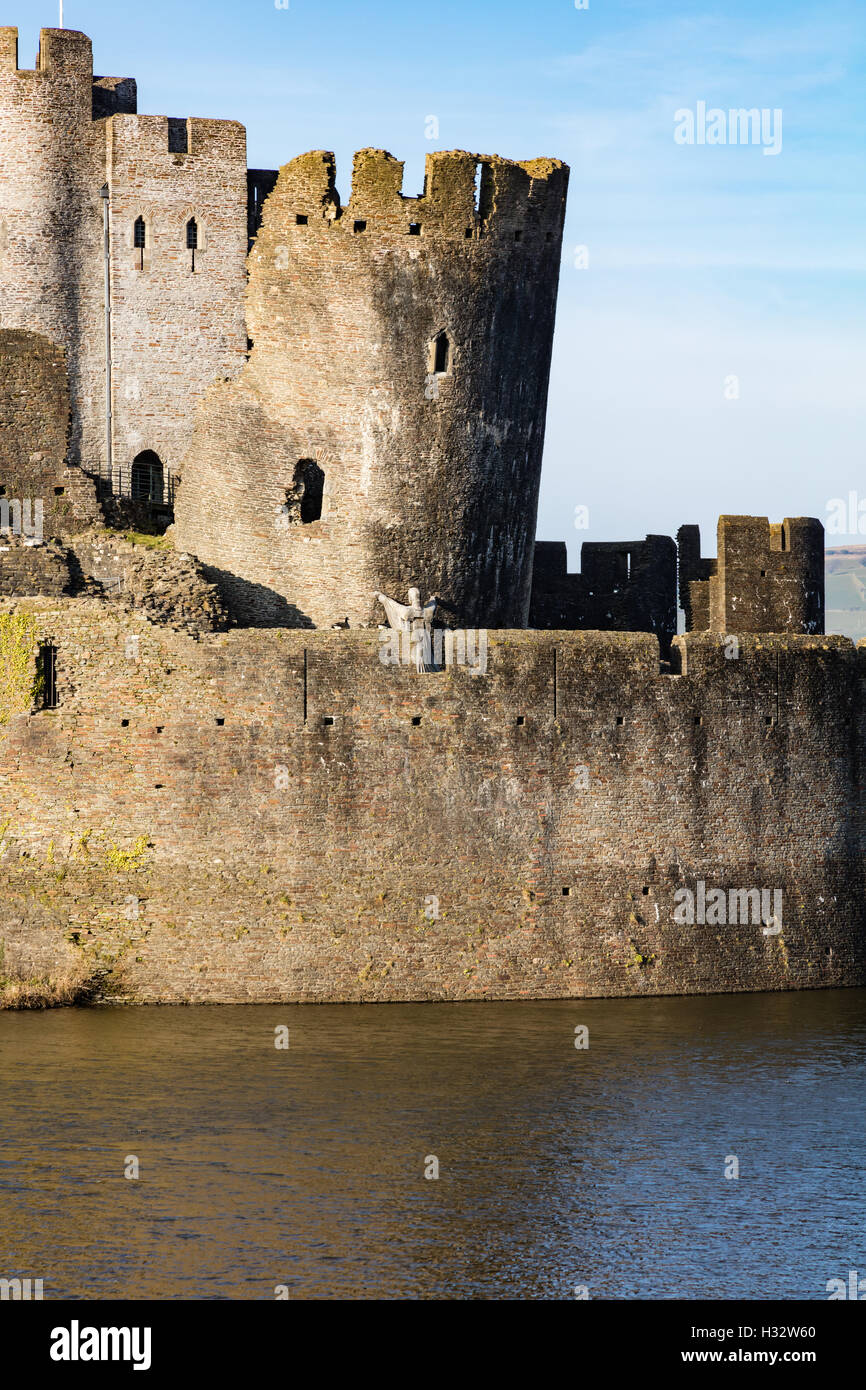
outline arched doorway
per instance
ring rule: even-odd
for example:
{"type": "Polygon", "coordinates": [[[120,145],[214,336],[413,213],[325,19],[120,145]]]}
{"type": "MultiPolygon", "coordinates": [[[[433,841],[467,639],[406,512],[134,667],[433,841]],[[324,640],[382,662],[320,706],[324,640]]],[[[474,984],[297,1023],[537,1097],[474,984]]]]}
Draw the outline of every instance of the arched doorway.
{"type": "Polygon", "coordinates": [[[133,501],[140,501],[161,506],[164,499],[164,474],[162,462],[157,454],[151,450],[144,450],[133,461],[131,473],[131,496],[133,501]]]}

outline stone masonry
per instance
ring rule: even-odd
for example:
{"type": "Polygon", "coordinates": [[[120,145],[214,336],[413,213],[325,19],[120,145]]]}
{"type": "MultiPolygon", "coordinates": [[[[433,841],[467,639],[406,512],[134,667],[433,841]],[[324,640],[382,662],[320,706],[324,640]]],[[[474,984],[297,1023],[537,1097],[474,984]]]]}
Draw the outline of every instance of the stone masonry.
{"type": "Polygon", "coordinates": [[[717,633],[675,638],[673,673],[662,673],[654,636],[622,633],[490,632],[487,671],[424,673],[380,663],[376,633],[232,632],[193,640],[133,614],[109,613],[95,600],[0,601],[0,615],[29,615],[37,642],[51,640],[57,649],[58,709],[12,712],[0,727],[0,797],[3,809],[1,930],[8,969],[49,974],[80,960],[109,973],[107,992],[142,1001],[505,999],[783,989],[864,983],[863,846],[864,651],[842,638],[744,636],[735,661],[717,633]],[[726,890],[780,890],[783,902],[781,931],[764,920],[715,925],[675,923],[676,891],[700,883],[726,890]]]}
{"type": "Polygon", "coordinates": [[[822,526],[811,518],[722,517],[717,561],[701,557],[698,527],[630,543],[584,544],[581,575],[568,575],[564,544],[533,544],[568,169],[553,158],[520,162],[457,151],[430,156],[421,197],[402,194],[403,165],[381,149],[357,154],[349,202],[339,199],[332,155],[313,151],[275,171],[247,170],[244,129],[235,123],[138,115],[134,80],[93,76],[90,40],[74,31],[43,30],[35,70],[19,70],[16,29],[0,28],[0,513],[42,499],[44,535],[0,535],[0,975],[45,983],[70,972],[96,993],[135,1002],[483,1000],[812,988],[866,983],[863,774],[866,649],[823,634],[822,526]],[[376,593],[404,602],[410,585],[438,599],[445,659],[426,671],[394,657],[376,593]],[[125,499],[143,459],[178,483],[176,521],[160,538],[106,525],[164,498],[125,499]],[[107,402],[103,209],[108,202],[112,400],[107,402]],[[112,497],[107,496],[106,403],[112,405],[112,497]],[[677,584],[690,631],[674,637],[677,584]],[[683,894],[699,904],[696,917],[682,918],[683,894]]]}
{"type": "Polygon", "coordinates": [[[247,243],[246,141],[243,127],[232,121],[182,120],[137,115],[136,83],[131,79],[94,77],[90,39],[72,30],[43,30],[35,69],[18,68],[18,30],[0,27],[0,328],[42,333],[66,353],[71,389],[69,462],[97,474],[107,474],[103,187],[107,188],[110,213],[110,293],[112,313],[113,457],[115,485],[128,491],[133,461],[144,450],[154,450],[167,470],[177,471],[191,436],[193,408],[215,377],[240,370],[247,347],[243,305],[247,243]],[[186,243],[189,221],[196,221],[198,244],[195,263],[186,243]],[[142,219],[145,247],[135,250],[135,223],[142,219]]]}
{"type": "Polygon", "coordinates": [[[316,151],[285,165],[269,198],[251,255],[247,314],[253,354],[238,379],[213,386],[200,410],[176,508],[176,541],[208,565],[243,623],[329,626],[348,617],[353,626],[382,620],[374,597],[379,590],[403,601],[411,583],[443,599],[441,618],[451,625],[523,626],[527,619],[546,401],[568,170],[554,159],[519,163],[457,151],[429,155],[423,196],[402,195],[403,164],[381,150],[365,150],[356,155],[350,202],[343,207],[336,189],[333,155],[316,151]]]}

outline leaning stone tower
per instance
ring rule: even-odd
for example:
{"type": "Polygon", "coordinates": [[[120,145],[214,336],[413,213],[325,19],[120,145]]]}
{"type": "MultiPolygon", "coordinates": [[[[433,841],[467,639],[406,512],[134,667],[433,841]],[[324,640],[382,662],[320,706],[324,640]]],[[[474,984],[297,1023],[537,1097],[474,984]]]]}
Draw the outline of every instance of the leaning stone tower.
{"type": "Polygon", "coordinates": [[[347,616],[354,625],[383,618],[374,596],[380,590],[404,601],[409,584],[441,597],[445,621],[458,625],[523,626],[527,619],[548,383],[568,170],[551,158],[520,163],[457,151],[428,156],[424,192],[418,199],[401,195],[403,164],[381,150],[365,150],[356,155],[351,200],[341,207],[331,153],[311,152],[282,168],[250,257],[247,321],[254,348],[239,378],[214,385],[201,406],[177,501],[176,542],[199,557],[220,580],[242,622],[328,625],[347,616]]]}

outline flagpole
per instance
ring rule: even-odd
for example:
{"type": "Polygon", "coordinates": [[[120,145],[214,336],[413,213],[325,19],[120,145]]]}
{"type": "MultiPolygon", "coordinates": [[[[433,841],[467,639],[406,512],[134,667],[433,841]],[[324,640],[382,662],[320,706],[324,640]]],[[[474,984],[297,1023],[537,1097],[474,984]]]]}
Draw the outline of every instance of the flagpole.
{"type": "Polygon", "coordinates": [[[63,29],[64,25],[63,0],[60,0],[59,9],[60,7],[59,24],[60,29],[63,29]]]}

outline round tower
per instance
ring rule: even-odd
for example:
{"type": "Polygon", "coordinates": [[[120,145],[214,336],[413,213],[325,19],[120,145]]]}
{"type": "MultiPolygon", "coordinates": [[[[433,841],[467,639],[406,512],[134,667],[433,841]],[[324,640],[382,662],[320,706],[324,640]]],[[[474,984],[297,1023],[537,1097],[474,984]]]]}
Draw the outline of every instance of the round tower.
{"type": "Polygon", "coordinates": [[[38,332],[66,350],[73,404],[70,458],[96,470],[102,456],[104,433],[104,386],[101,187],[105,179],[105,127],[93,121],[94,90],[91,42],[84,34],[69,30],[42,30],[35,70],[18,70],[18,29],[0,27],[0,147],[3,151],[3,176],[0,180],[0,328],[38,332]]]}
{"type": "Polygon", "coordinates": [[[365,150],[356,155],[351,200],[341,207],[331,153],[309,153],[282,168],[249,260],[248,325],[254,347],[239,379],[215,385],[201,407],[176,506],[176,541],[203,560],[219,578],[242,621],[326,625],[348,618],[353,625],[383,620],[377,591],[404,602],[409,585],[441,598],[440,614],[451,626],[523,626],[527,617],[567,176],[565,165],[548,159],[520,163],[458,151],[428,156],[424,192],[418,199],[402,196],[403,164],[384,151],[365,150]]]}

